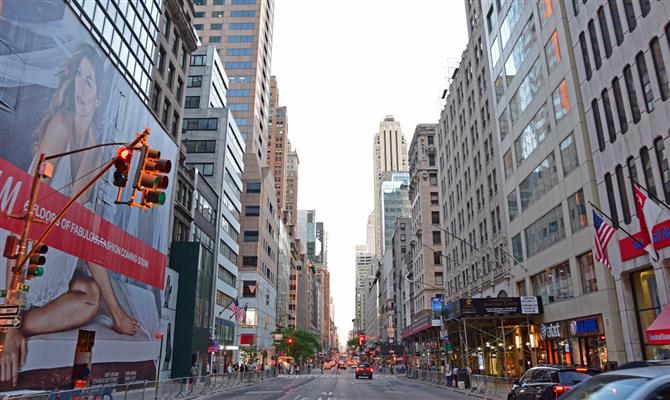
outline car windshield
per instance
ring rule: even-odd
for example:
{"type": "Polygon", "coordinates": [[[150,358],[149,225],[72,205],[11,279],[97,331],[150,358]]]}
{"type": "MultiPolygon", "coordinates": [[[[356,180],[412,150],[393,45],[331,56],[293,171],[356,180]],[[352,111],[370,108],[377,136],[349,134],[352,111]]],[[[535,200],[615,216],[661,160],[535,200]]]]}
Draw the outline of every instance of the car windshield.
{"type": "Polygon", "coordinates": [[[638,388],[646,382],[649,378],[621,375],[601,375],[592,378],[568,392],[566,396],[562,397],[562,400],[611,400],[626,399],[638,388]]]}
{"type": "Polygon", "coordinates": [[[368,368],[368,365],[366,364],[359,364],[359,368],[368,368]]]}
{"type": "MultiPolygon", "coordinates": [[[[557,374],[559,374],[559,382],[565,384],[574,385],[584,380],[589,379],[591,375],[574,371],[561,371],[557,374]]],[[[595,375],[595,373],[592,374],[595,375]]]]}

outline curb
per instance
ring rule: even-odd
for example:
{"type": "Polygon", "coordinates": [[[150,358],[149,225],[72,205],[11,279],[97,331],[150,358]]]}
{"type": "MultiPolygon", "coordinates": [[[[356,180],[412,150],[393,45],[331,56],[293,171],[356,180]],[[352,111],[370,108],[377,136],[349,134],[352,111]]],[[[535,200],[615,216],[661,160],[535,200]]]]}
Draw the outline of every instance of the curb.
{"type": "Polygon", "coordinates": [[[401,377],[401,378],[409,381],[431,386],[436,387],[442,388],[448,391],[452,391],[460,394],[470,396],[481,399],[490,400],[502,400],[502,398],[488,397],[465,390],[451,388],[446,386],[432,383],[426,382],[405,377],[401,377]]]}

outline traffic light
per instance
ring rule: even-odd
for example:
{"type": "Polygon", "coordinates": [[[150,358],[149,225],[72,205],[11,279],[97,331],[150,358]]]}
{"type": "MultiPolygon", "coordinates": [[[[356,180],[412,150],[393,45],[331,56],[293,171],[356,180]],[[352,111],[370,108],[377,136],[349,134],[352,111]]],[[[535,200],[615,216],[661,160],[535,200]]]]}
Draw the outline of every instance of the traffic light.
{"type": "Polygon", "coordinates": [[[44,272],[42,265],[44,265],[46,261],[44,254],[46,254],[48,250],[48,246],[44,244],[40,244],[34,249],[28,261],[28,267],[27,272],[26,279],[33,279],[31,278],[42,276],[44,272]]]}
{"type": "Polygon", "coordinates": [[[365,345],[365,335],[359,335],[359,346],[361,346],[361,347],[365,345]]]}
{"type": "Polygon", "coordinates": [[[141,153],[135,177],[134,188],[140,190],[142,193],[141,205],[147,207],[151,207],[154,205],[163,205],[166,200],[166,195],[165,191],[170,183],[167,175],[171,170],[171,161],[166,159],[160,159],[161,152],[146,145],[141,147],[141,153]]]}
{"type": "Polygon", "coordinates": [[[117,156],[115,160],[114,165],[116,169],[113,176],[113,185],[119,187],[124,187],[127,185],[127,181],[132,155],[132,150],[126,147],[121,147],[117,152],[117,156]]]}
{"type": "Polygon", "coordinates": [[[293,339],[292,337],[288,337],[287,340],[287,345],[293,345],[293,339]]]}
{"type": "Polygon", "coordinates": [[[13,235],[7,236],[5,246],[3,250],[3,257],[11,259],[15,259],[18,257],[18,253],[20,241],[18,237],[13,235]]]}

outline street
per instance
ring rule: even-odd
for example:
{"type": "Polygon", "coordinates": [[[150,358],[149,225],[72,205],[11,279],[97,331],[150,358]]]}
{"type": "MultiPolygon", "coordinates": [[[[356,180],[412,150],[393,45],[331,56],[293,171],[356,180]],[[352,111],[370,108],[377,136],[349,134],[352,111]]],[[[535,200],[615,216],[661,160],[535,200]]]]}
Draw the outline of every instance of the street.
{"type": "Polygon", "coordinates": [[[309,375],[282,375],[277,378],[252,386],[210,395],[208,399],[278,400],[346,400],[353,399],[372,400],[377,399],[390,400],[399,399],[406,400],[410,398],[414,400],[431,399],[475,399],[469,396],[450,390],[419,383],[394,375],[387,375],[375,374],[372,380],[355,378],[352,370],[341,371],[338,375],[335,370],[321,372],[317,368],[309,375]]]}

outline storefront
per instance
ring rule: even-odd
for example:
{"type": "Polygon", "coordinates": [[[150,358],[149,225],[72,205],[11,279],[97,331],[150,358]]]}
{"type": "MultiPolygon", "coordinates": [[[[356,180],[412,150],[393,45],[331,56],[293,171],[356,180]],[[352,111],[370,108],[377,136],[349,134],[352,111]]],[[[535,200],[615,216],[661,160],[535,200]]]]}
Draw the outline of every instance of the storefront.
{"type": "Polygon", "coordinates": [[[583,318],[539,324],[538,328],[540,339],[538,350],[538,362],[543,364],[562,365],[582,365],[594,368],[605,368],[608,361],[606,338],[603,330],[602,317],[598,315],[583,318]]]}
{"type": "Polygon", "coordinates": [[[664,342],[655,340],[650,341],[648,336],[647,331],[660,314],[662,308],[659,300],[656,277],[656,274],[652,268],[648,268],[630,274],[630,282],[633,294],[633,300],[635,308],[641,341],[642,355],[644,359],[666,359],[670,358],[670,344],[659,344],[664,342]]]}

